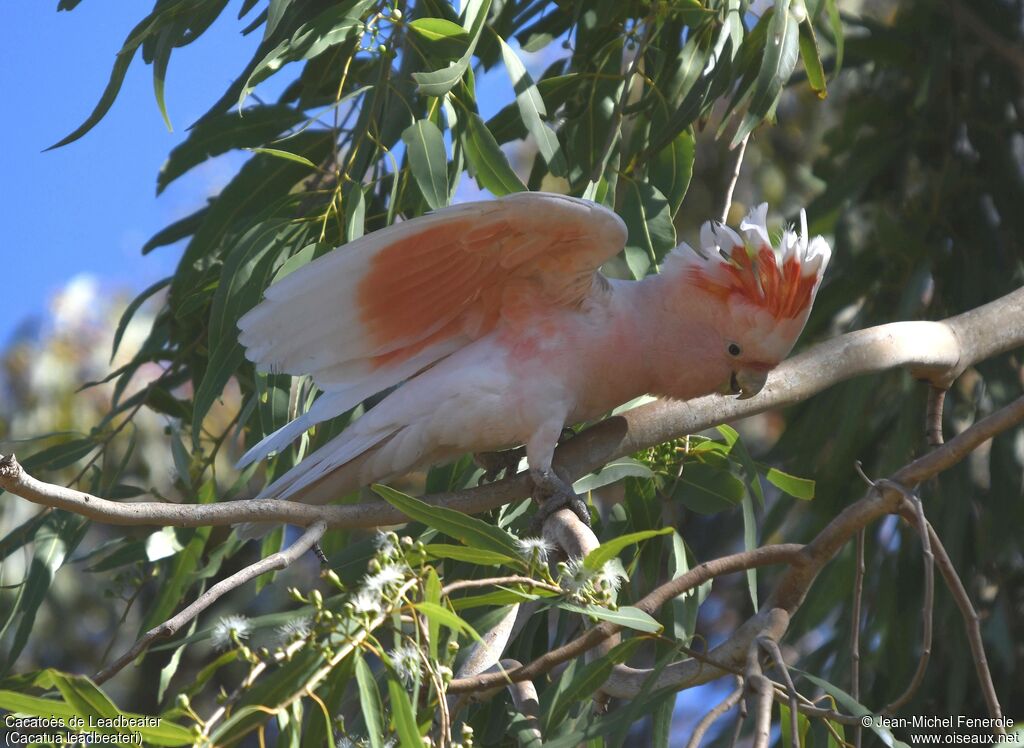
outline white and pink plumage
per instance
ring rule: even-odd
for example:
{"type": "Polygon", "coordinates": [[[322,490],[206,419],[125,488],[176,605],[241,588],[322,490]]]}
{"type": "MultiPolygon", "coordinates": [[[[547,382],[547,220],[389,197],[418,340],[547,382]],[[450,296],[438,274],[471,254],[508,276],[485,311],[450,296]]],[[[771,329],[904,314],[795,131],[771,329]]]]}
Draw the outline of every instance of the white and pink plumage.
{"type": "Polygon", "coordinates": [[[282,448],[318,422],[340,415],[377,392],[402,384],[340,434],[264,489],[260,496],[324,503],[364,486],[463,455],[525,444],[531,473],[539,485],[552,485],[551,459],[564,426],[598,418],[621,403],[646,393],[681,399],[717,392],[752,396],[763,386],[767,373],[789,353],[805,323],[831,252],[825,240],[785,230],[778,249],[772,249],[765,227],[767,205],[758,206],[740,226],[744,239],[723,225],[704,225],[699,252],[683,244],[669,255],[660,273],[638,282],[605,279],[598,268],[624,248],[627,228],[613,212],[591,202],[552,194],[518,193],[495,200],[458,205],[377,231],[321,257],[269,287],[265,300],[238,322],[247,357],[263,370],[309,375],[323,392],[309,411],[250,449],[239,464],[247,464],[282,448]]]}

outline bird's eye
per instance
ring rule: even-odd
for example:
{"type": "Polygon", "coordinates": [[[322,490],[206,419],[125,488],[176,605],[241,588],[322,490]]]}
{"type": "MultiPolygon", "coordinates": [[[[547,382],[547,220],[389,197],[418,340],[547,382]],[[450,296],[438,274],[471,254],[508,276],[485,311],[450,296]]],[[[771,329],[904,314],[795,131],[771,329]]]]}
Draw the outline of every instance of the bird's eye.
{"type": "Polygon", "coordinates": [[[735,357],[741,355],[741,349],[736,343],[731,343],[728,347],[728,352],[730,355],[735,357]]]}

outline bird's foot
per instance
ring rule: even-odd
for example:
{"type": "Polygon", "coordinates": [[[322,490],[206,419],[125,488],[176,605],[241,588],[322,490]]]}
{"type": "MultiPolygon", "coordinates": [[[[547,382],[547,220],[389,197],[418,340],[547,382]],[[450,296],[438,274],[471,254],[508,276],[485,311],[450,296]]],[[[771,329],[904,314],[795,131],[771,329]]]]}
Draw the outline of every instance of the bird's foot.
{"type": "Polygon", "coordinates": [[[561,509],[570,509],[587,527],[591,526],[590,512],[585,500],[574,492],[570,483],[559,476],[552,470],[530,470],[534,486],[533,498],[539,505],[533,519],[531,531],[539,535],[547,518],[561,509]]]}
{"type": "Polygon", "coordinates": [[[485,471],[478,481],[478,485],[493,482],[500,476],[509,477],[517,473],[520,462],[525,455],[525,447],[519,447],[501,451],[474,453],[473,458],[475,463],[485,471]]]}

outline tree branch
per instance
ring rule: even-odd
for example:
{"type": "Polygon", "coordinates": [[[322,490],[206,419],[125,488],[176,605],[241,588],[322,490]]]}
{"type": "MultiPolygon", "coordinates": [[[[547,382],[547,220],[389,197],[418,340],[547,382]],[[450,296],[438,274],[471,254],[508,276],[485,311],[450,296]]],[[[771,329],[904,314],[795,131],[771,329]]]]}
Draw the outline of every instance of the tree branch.
{"type": "Polygon", "coordinates": [[[272,554],[224,579],[214,585],[190,605],[171,618],[148,631],[124,654],[93,677],[94,683],[101,684],[120,671],[155,641],[172,637],[185,625],[226,593],[267,572],[284,569],[309,550],[325,533],[327,526],[322,520],[312,524],[288,549],[272,554]]]}
{"type": "MultiPolygon", "coordinates": [[[[651,614],[669,600],[710,579],[723,574],[771,564],[788,563],[789,567],[760,611],[700,661],[690,659],[664,667],[653,687],[658,688],[672,687],[681,690],[717,679],[746,664],[751,645],[764,636],[779,642],[818,573],[858,531],[879,518],[900,511],[906,490],[956,464],[989,438],[1024,421],[1024,396],[976,423],[940,447],[898,470],[889,481],[878,481],[867,495],[840,513],[807,545],[773,545],[707,562],[650,592],[635,606],[651,614]]],[[[621,629],[604,621],[576,639],[501,677],[485,675],[454,680],[448,689],[450,693],[494,686],[505,680],[535,679],[560,663],[579,656],[621,629]]],[[[984,655],[976,612],[934,532],[929,536],[938,566],[953,590],[963,615],[991,717],[1002,717],[984,655]]],[[[619,698],[635,698],[653,671],[617,666],[612,677],[601,687],[604,692],[619,698]]]]}
{"type": "MultiPolygon", "coordinates": [[[[586,474],[615,459],[718,424],[798,402],[849,378],[907,366],[913,375],[944,387],[970,365],[1024,344],[1024,289],[1019,289],[995,301],[942,322],[898,322],[850,333],[820,344],[780,364],[769,377],[766,386],[757,397],[745,400],[712,395],[685,402],[659,400],[601,421],[557,448],[554,464],[574,478],[586,474]]],[[[246,500],[199,505],[146,502],[114,502],[34,479],[26,473],[12,456],[0,459],[0,487],[37,504],[59,508],[110,524],[193,527],[256,522],[288,523],[305,526],[322,519],[329,528],[374,527],[408,521],[397,509],[379,500],[348,505],[314,506],[279,500],[246,500]]],[[[425,497],[428,502],[474,515],[531,495],[532,485],[528,475],[522,474],[483,486],[425,497]]]]}
{"type": "MultiPolygon", "coordinates": [[[[648,613],[654,612],[666,602],[718,576],[791,561],[802,549],[801,545],[782,544],[767,546],[705,562],[659,587],[637,602],[634,606],[648,613]]],[[[621,627],[606,621],[584,632],[579,638],[541,656],[527,665],[503,674],[485,674],[453,680],[448,688],[449,694],[494,687],[510,680],[535,679],[560,664],[583,654],[604,640],[621,631],[621,627]]]]}

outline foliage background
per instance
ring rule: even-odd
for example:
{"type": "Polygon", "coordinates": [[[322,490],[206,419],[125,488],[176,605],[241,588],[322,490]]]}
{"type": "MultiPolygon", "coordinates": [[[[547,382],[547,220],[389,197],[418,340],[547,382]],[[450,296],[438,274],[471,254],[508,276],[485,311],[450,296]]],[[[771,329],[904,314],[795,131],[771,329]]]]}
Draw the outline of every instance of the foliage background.
{"type": "MultiPolygon", "coordinates": [[[[763,62],[757,45],[691,106],[666,107],[657,96],[629,96],[622,139],[606,149],[621,81],[622,45],[644,46],[644,27],[633,20],[658,12],[669,27],[647,51],[655,84],[685,105],[671,24],[721,32],[720,17],[691,3],[493,4],[491,27],[480,34],[474,71],[446,103],[414,93],[413,72],[439,67],[466,49],[458,35],[420,33],[406,24],[420,15],[458,20],[446,4],[423,2],[378,22],[379,37],[353,32],[326,49],[304,46],[337,21],[337,5],[270,3],[283,14],[245,72],[172,155],[157,184],[223,150],[268,146],[309,160],[318,170],[277,153],[255,153],[199,218],[172,226],[155,244],[187,243],[174,278],[126,325],[114,366],[127,366],[111,383],[70,398],[71,388],[105,374],[104,353],[119,310],[112,308],[8,351],[3,437],[72,431],[18,451],[50,448],[25,463],[51,480],[77,480],[98,494],[130,498],[136,487],[178,500],[215,492],[221,499],[249,489],[228,467],[240,445],[281,422],[308,386],[253,374],[234,343],[234,320],[255,301],[275,270],[294,251],[316,242],[316,253],[402,215],[410,216],[475,191],[461,169],[470,167],[480,187],[495,194],[524,185],[586,193],[614,203],[631,227],[631,250],[611,272],[643,274],[649,262],[719,212],[732,161],[725,148],[738,118],[716,139],[727,105],[715,99],[763,62]],[[497,34],[517,48],[541,45],[540,32],[552,38],[536,55],[524,56],[546,104],[546,115],[515,106],[497,34]],[[289,80],[277,101],[252,96],[238,118],[239,95],[255,65],[274,50],[303,59],[274,73],[289,80]],[[440,142],[454,165],[443,175],[421,172],[415,135],[435,150],[439,142],[427,122],[446,131],[440,142]],[[676,213],[679,169],[691,147],[696,154],[690,188],[676,213]],[[502,86],[508,108],[490,113],[473,92],[502,86]],[[280,141],[303,123],[303,113],[321,113],[306,129],[280,141]],[[559,82],[560,59],[580,76],[559,82]],[[349,179],[337,182],[332,165],[339,162],[349,179]],[[543,13],[548,27],[528,31],[543,13]],[[342,86],[337,74],[352,57],[342,86]],[[571,24],[570,48],[560,46],[571,24]]],[[[731,215],[762,199],[789,219],[806,204],[813,230],[834,237],[834,262],[802,343],[894,319],[937,319],[977,306],[1021,285],[1024,238],[1024,137],[1022,122],[1021,6],[1006,0],[982,0],[969,8],[982,27],[955,20],[958,5],[921,2],[843,3],[843,61],[824,3],[810,4],[828,81],[828,98],[820,101],[799,65],[776,110],[778,123],[755,131],[731,215]]],[[[78,673],[96,670],[111,631],[115,652],[195,590],[205,574],[223,574],[255,559],[258,548],[239,548],[217,530],[202,539],[200,557],[182,565],[195,533],[89,528],[63,516],[32,520],[33,512],[7,496],[3,505],[4,554],[4,648],[14,673],[51,665],[78,673]],[[86,611],[84,626],[67,627],[69,611],[86,611]],[[176,600],[166,594],[169,579],[183,583],[176,600]]],[[[769,489],[758,527],[762,542],[805,539],[863,490],[852,466],[858,459],[870,475],[886,475],[923,449],[924,392],[904,373],[844,383],[798,407],[741,425],[744,441],[761,461],[818,481],[814,501],[796,502],[769,489]]],[[[929,515],[978,604],[997,689],[1010,716],[1024,711],[1019,675],[1024,654],[1024,561],[1020,545],[1023,442],[1019,433],[1002,437],[924,492],[929,515]]],[[[900,692],[916,665],[921,568],[915,537],[893,520],[869,537],[863,702],[880,705],[900,692]]],[[[607,494],[626,497],[624,515],[608,510],[603,537],[664,522],[677,527],[698,560],[743,547],[742,509],[708,506],[693,494],[644,498],[650,508],[638,515],[636,499],[651,491],[634,479],[607,494]]],[[[786,639],[802,668],[842,685],[848,681],[849,595],[853,566],[849,548],[820,579],[786,639]]],[[[910,713],[983,713],[964,639],[951,624],[937,641],[928,678],[910,713]]],[[[1010,355],[966,372],[947,399],[946,431],[957,431],[1015,396],[1021,385],[1020,362],[1010,355]]],[[[158,74],[173,45],[187,43],[224,4],[181,1],[156,5],[169,14],[141,49],[158,74]]],[[[702,609],[698,632],[712,644],[750,611],[746,585],[720,583],[702,609]]],[[[110,686],[123,708],[144,712],[159,708],[151,684],[169,654],[150,656],[110,686]]],[[[201,625],[228,611],[267,612],[288,607],[281,590],[312,571],[292,568],[284,581],[231,597],[201,625]]],[[[335,533],[324,546],[345,579],[357,580],[368,553],[361,534],[335,533]]],[[[653,541],[633,584],[649,588],[669,549],[653,541]]],[[[212,656],[200,646],[187,649],[177,677],[183,682],[212,656]]],[[[951,600],[939,592],[936,621],[956,620],[951,600]]],[[[714,695],[680,697],[680,717],[714,695]]],[[[465,471],[432,475],[427,484],[473,478],[465,471]]],[[[259,19],[265,8],[247,5],[243,26],[259,19]]],[[[288,469],[293,453],[273,463],[270,475],[288,469]]]]}

